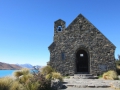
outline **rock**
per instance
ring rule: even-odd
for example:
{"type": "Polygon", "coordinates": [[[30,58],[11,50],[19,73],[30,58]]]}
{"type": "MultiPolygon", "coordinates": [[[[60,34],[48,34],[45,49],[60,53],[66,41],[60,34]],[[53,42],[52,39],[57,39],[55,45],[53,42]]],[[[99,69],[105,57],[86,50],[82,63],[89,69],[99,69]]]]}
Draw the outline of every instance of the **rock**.
{"type": "Polygon", "coordinates": [[[57,90],[62,88],[62,84],[60,80],[56,79],[54,80],[52,80],[51,83],[52,90],[57,90]]]}

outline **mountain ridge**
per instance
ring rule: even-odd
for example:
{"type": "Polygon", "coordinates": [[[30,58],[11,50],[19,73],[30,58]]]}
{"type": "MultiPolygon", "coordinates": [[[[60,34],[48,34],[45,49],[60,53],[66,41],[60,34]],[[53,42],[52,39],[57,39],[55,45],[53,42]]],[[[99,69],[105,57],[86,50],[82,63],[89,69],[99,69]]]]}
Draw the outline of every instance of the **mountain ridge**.
{"type": "Polygon", "coordinates": [[[19,70],[23,68],[15,64],[10,64],[2,62],[0,62],[0,70],[19,70]]]}
{"type": "MultiPolygon", "coordinates": [[[[0,62],[0,70],[19,70],[23,68],[34,69],[33,66],[34,68],[34,66],[28,63],[24,64],[10,64],[2,62],[0,62]]],[[[44,66],[36,65],[35,66],[35,67],[42,68],[44,66]]]]}

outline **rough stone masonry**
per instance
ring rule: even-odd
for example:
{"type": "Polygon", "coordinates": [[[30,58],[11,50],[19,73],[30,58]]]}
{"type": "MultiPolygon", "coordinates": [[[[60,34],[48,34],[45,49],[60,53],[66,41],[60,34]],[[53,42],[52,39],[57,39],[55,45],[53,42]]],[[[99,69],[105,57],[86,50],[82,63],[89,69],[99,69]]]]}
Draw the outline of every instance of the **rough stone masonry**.
{"type": "Polygon", "coordinates": [[[116,70],[115,63],[115,59],[114,55],[115,49],[116,48],[114,44],[107,39],[95,26],[91,23],[90,23],[82,14],[78,15],[68,27],[66,27],[65,23],[66,22],[60,19],[54,22],[54,39],[51,45],[48,47],[50,52],[50,58],[49,65],[56,69],[59,72],[64,75],[73,75],[78,73],[81,74],[88,74],[99,75],[106,71],[111,70],[116,70]]]}

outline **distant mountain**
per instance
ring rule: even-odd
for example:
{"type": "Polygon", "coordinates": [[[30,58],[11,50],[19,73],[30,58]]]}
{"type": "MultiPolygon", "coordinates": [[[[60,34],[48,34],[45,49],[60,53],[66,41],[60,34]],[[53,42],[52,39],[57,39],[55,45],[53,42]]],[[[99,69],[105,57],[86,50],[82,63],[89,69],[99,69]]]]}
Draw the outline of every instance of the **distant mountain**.
{"type": "MultiPolygon", "coordinates": [[[[26,68],[33,69],[34,66],[30,64],[15,64],[23,68],[26,68]]],[[[39,68],[43,67],[39,65],[34,65],[37,66],[39,68]]]]}
{"type": "Polygon", "coordinates": [[[1,62],[0,63],[0,70],[18,70],[23,68],[15,64],[9,64],[1,62]]]}
{"type": "Polygon", "coordinates": [[[25,68],[32,68],[34,67],[30,64],[17,64],[17,65],[22,67],[25,68]]]}

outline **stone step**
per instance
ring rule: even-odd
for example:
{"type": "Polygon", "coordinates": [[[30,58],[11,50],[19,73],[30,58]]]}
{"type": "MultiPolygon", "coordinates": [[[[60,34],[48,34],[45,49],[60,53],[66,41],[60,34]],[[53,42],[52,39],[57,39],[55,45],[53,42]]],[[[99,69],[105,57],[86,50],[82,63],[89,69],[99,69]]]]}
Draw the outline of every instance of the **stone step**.
{"type": "Polygon", "coordinates": [[[94,76],[91,74],[74,74],[74,76],[94,76]]]}
{"type": "Polygon", "coordinates": [[[111,88],[80,88],[68,87],[70,88],[60,89],[57,90],[115,90],[111,88]]]}
{"type": "Polygon", "coordinates": [[[108,85],[101,85],[89,84],[67,84],[64,86],[69,87],[82,88],[108,88],[112,86],[108,85]]]}
{"type": "Polygon", "coordinates": [[[87,79],[81,79],[77,80],[67,80],[69,81],[65,80],[66,81],[62,83],[62,87],[65,88],[110,88],[111,86],[109,83],[101,81],[95,81],[97,80],[93,81],[95,80],[89,81],[92,79],[87,80],[89,79],[85,80],[87,79]],[[80,80],[80,81],[79,82],[79,80],[80,80]]]}
{"type": "Polygon", "coordinates": [[[108,79],[107,81],[103,80],[91,79],[64,79],[64,82],[62,82],[63,87],[67,87],[68,89],[68,87],[81,88],[107,88],[111,87],[110,81],[108,79]]]}
{"type": "Polygon", "coordinates": [[[114,90],[110,87],[120,88],[119,84],[120,86],[120,81],[118,80],[111,80],[97,79],[64,79],[64,80],[61,84],[61,89],[58,90],[114,90]]]}
{"type": "Polygon", "coordinates": [[[79,79],[95,79],[99,77],[95,76],[91,75],[93,74],[74,74],[74,76],[70,78],[79,79]]]}

